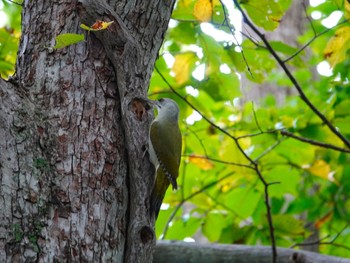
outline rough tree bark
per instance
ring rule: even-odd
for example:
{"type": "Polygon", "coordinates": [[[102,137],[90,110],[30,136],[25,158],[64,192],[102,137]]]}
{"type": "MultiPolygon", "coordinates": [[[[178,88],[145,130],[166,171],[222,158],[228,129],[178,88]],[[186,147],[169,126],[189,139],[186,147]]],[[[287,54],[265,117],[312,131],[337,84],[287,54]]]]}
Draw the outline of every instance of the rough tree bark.
{"type": "Polygon", "coordinates": [[[15,76],[8,83],[0,79],[0,194],[0,262],[151,262],[155,239],[153,219],[149,215],[149,196],[153,182],[153,169],[146,154],[148,127],[151,116],[137,99],[146,97],[148,85],[158,51],[162,42],[175,0],[119,1],[87,0],[33,1],[27,0],[23,2],[22,31],[15,76]],[[62,33],[82,33],[80,23],[93,24],[96,19],[115,22],[106,31],[86,34],[86,42],[52,51],[55,37],[62,33]],[[106,93],[112,95],[113,99],[106,97],[106,93]]]}
{"type": "MultiPolygon", "coordinates": [[[[138,99],[145,97],[155,59],[164,36],[175,0],[106,0],[71,0],[36,1],[24,0],[22,18],[23,24],[15,77],[8,81],[0,80],[0,262],[151,262],[155,239],[153,218],[149,217],[149,197],[153,182],[153,169],[146,154],[148,130],[151,117],[138,99]],[[91,25],[97,19],[114,22],[107,31],[87,34],[85,42],[59,50],[51,50],[55,37],[62,33],[81,33],[80,23],[91,25]],[[113,99],[105,95],[113,95],[113,99]]],[[[179,250],[174,243],[171,247],[160,244],[156,259],[167,253],[166,258],[175,262],[188,261],[190,255],[182,261],[181,257],[188,255],[182,246],[179,250]]],[[[198,255],[205,255],[206,260],[214,256],[218,260],[227,254],[221,251],[217,254],[206,246],[198,255]]],[[[254,254],[256,250],[249,248],[247,254],[254,254]]],[[[239,258],[248,259],[240,254],[239,258]]]]}
{"type": "MultiPolygon", "coordinates": [[[[173,242],[165,241],[157,242],[157,248],[154,257],[154,263],[166,263],[189,262],[214,263],[263,263],[268,263],[272,262],[271,248],[266,246],[229,245],[218,244],[204,245],[206,244],[200,245],[193,243],[188,243],[179,241],[173,242]]],[[[350,263],[350,259],[343,258],[319,254],[313,252],[299,251],[291,249],[282,248],[278,248],[278,253],[277,262],[280,263],[350,263]]]]}

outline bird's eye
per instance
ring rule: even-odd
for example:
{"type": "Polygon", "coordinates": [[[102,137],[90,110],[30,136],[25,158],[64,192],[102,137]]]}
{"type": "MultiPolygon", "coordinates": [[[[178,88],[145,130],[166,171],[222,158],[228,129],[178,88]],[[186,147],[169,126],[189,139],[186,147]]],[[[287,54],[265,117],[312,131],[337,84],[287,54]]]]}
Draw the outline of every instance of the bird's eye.
{"type": "Polygon", "coordinates": [[[162,98],[161,98],[157,101],[162,102],[165,100],[162,98]]]}

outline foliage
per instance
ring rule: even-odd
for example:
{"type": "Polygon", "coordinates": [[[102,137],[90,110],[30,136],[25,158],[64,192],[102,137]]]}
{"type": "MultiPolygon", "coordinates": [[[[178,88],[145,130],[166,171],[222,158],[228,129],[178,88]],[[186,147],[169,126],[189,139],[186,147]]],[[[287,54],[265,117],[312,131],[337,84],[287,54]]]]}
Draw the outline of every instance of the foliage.
{"type": "MultiPolygon", "coordinates": [[[[84,34],[65,33],[57,36],[56,37],[56,45],[51,48],[57,49],[60,49],[68,46],[82,42],[85,38],[84,34]]],[[[113,22],[114,21],[108,22],[103,21],[99,20],[95,20],[97,21],[90,27],[84,24],[79,25],[81,28],[87,31],[99,31],[107,29],[113,22]]]]}
{"type": "Polygon", "coordinates": [[[84,34],[79,34],[65,33],[67,34],[62,34],[57,36],[56,39],[56,45],[52,48],[58,49],[66,47],[70,45],[78,43],[83,41],[84,39],[84,34]]]}
{"type": "MultiPolygon", "coordinates": [[[[349,8],[347,0],[327,0],[315,7],[308,7],[305,11],[306,22],[304,34],[296,37],[298,45],[276,41],[268,42],[260,32],[276,30],[286,11],[290,8],[291,0],[249,0],[233,1],[236,5],[235,9],[246,15],[244,28],[250,28],[243,41],[239,42],[241,28],[235,28],[228,17],[234,8],[218,0],[177,0],[171,23],[151,80],[149,92],[152,98],[171,97],[177,101],[181,109],[180,123],[183,136],[183,155],[178,182],[180,186],[176,192],[168,191],[156,227],[158,237],[181,240],[196,237],[199,233],[211,242],[246,244],[261,244],[286,247],[297,246],[315,231],[319,232],[320,252],[350,258],[350,227],[350,154],[350,95],[349,78],[350,74],[349,37],[349,8]],[[278,85],[281,90],[290,89],[297,91],[285,97],[283,104],[278,104],[273,93],[254,103],[242,99],[242,78],[261,84],[278,85]],[[334,69],[330,77],[310,72],[325,58],[334,69]],[[321,22],[337,10],[344,14],[335,27],[327,28],[321,22]],[[216,37],[219,33],[226,35],[226,40],[217,41],[216,37]],[[320,19],[311,19],[312,11],[321,14],[320,19]],[[251,37],[253,29],[257,29],[256,36],[251,37]],[[288,66],[284,71],[279,69],[283,66],[288,66]]],[[[19,7],[3,0],[5,10],[10,16],[12,21],[6,28],[0,29],[0,73],[8,76],[13,70],[19,31],[19,7]]]]}
{"type": "Polygon", "coordinates": [[[20,35],[20,24],[21,26],[20,14],[21,10],[20,5],[14,4],[4,0],[0,1],[0,11],[3,11],[7,16],[7,22],[5,26],[0,28],[0,76],[4,77],[6,78],[14,73],[14,68],[16,59],[16,55],[18,48],[18,43],[20,35]]]}
{"type": "MultiPolygon", "coordinates": [[[[168,191],[156,225],[157,235],[162,238],[184,240],[202,234],[211,242],[271,245],[271,233],[267,213],[271,215],[276,245],[288,247],[301,243],[317,229],[319,233],[320,252],[324,253],[350,257],[349,232],[350,209],[349,202],[350,185],[349,146],[325,124],[304,100],[295,95],[287,96],[280,106],[272,94],[254,103],[242,100],[240,79],[245,78],[257,83],[277,85],[282,89],[295,89],[292,79],[282,71],[274,53],[292,70],[291,74],[307,98],[334,127],[349,141],[350,137],[349,65],[350,61],[348,49],[349,25],[342,17],[336,26],[329,29],[321,22],[335,11],[346,12],[342,1],[329,0],[315,7],[308,7],[305,13],[306,21],[304,34],[296,37],[299,45],[295,46],[279,41],[270,41],[269,46],[257,37],[250,37],[252,29],[246,33],[244,41],[240,45],[232,35],[242,29],[233,27],[227,17],[232,10],[224,9],[221,1],[212,1],[211,30],[205,30],[208,15],[205,1],[179,0],[173,13],[172,20],[153,75],[149,92],[153,98],[168,96],[178,101],[181,109],[180,123],[184,141],[183,160],[180,172],[180,189],[176,192],[168,191]],[[314,75],[309,71],[327,58],[334,71],[332,76],[314,75]],[[217,41],[214,31],[228,34],[225,41],[217,41]],[[321,12],[321,19],[311,19],[311,12],[321,12]],[[202,5],[204,10],[197,10],[202,5]]],[[[291,1],[268,1],[250,0],[241,2],[240,6],[254,27],[262,32],[275,30],[283,16],[290,6],[291,1]]]]}

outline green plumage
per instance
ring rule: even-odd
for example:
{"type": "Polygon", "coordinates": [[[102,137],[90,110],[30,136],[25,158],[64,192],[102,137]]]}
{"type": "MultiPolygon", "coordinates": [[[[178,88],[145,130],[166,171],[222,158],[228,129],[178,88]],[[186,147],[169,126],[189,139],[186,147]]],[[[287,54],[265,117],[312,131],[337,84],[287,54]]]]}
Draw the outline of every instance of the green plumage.
{"type": "Polygon", "coordinates": [[[156,158],[152,155],[151,160],[157,168],[155,185],[154,186],[151,197],[151,210],[155,215],[157,217],[166,191],[171,182],[173,189],[177,189],[177,185],[176,180],[178,176],[181,158],[182,144],[182,139],[180,130],[178,124],[178,116],[179,110],[177,105],[173,100],[167,99],[161,99],[156,105],[158,109],[158,114],[156,118],[152,123],[150,129],[150,139],[151,149],[150,153],[151,155],[155,154],[156,158]]]}
{"type": "Polygon", "coordinates": [[[181,151],[182,143],[181,134],[177,122],[175,123],[172,121],[165,121],[161,122],[156,120],[151,124],[151,131],[150,136],[152,143],[153,147],[159,162],[159,166],[158,170],[162,169],[165,174],[168,178],[173,187],[173,189],[177,189],[176,179],[178,176],[178,170],[180,165],[181,155],[181,151]]]}

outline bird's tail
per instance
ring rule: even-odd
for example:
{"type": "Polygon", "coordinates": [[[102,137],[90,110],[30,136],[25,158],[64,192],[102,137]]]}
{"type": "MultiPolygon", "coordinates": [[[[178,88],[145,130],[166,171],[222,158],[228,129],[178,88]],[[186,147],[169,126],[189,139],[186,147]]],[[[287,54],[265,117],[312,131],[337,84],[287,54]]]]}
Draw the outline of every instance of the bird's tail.
{"type": "Polygon", "coordinates": [[[168,179],[162,170],[163,169],[159,169],[158,168],[156,181],[152,191],[150,205],[150,209],[151,215],[154,215],[155,219],[157,218],[167,189],[168,188],[170,183],[168,179]]]}

